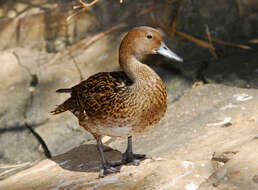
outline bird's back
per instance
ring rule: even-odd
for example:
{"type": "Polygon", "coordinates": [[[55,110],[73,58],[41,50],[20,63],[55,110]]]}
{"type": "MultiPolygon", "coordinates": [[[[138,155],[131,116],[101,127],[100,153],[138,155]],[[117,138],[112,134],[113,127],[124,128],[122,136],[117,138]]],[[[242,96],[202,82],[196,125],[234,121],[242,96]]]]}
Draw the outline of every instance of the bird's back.
{"type": "Polygon", "coordinates": [[[132,81],[129,79],[125,73],[121,71],[115,72],[101,72],[91,76],[88,79],[69,89],[60,89],[56,92],[63,93],[71,93],[71,97],[62,104],[57,107],[52,113],[57,114],[61,113],[65,111],[70,111],[74,113],[77,117],[81,114],[86,114],[90,117],[101,117],[104,113],[106,114],[113,109],[115,105],[122,101],[125,97],[129,90],[129,86],[132,85],[132,81]]]}

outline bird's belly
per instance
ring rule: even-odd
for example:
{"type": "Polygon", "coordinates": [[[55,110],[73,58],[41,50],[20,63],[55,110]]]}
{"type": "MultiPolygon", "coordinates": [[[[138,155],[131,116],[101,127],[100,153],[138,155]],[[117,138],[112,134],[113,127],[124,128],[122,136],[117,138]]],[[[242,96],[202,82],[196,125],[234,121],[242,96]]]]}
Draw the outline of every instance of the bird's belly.
{"type": "Polygon", "coordinates": [[[91,128],[91,132],[102,135],[110,136],[115,137],[121,137],[130,136],[132,132],[132,127],[128,125],[126,125],[124,126],[119,127],[115,126],[110,127],[104,126],[97,126],[93,128],[91,128]]]}

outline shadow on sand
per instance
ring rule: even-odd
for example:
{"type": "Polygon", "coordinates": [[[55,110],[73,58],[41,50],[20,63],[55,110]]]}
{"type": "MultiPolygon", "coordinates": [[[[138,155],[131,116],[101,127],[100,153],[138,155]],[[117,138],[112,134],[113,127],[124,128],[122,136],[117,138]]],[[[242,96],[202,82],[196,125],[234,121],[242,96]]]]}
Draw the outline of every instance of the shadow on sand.
{"type": "MultiPolygon", "coordinates": [[[[63,154],[61,154],[50,159],[53,161],[57,163],[61,167],[66,170],[82,172],[98,172],[101,165],[100,157],[97,148],[96,144],[85,144],[77,147],[63,154]]],[[[122,153],[109,147],[105,146],[104,147],[104,152],[105,156],[108,161],[117,161],[121,159],[122,157],[122,153]]]]}

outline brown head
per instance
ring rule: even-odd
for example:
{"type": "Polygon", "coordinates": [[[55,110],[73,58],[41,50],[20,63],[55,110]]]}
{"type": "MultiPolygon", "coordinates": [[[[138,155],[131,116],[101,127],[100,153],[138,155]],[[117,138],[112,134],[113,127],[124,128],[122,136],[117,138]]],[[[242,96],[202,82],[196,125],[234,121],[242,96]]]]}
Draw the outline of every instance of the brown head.
{"type": "Polygon", "coordinates": [[[159,31],[155,29],[150,27],[143,26],[141,27],[137,27],[131,30],[124,38],[120,46],[119,52],[120,56],[120,62],[128,61],[127,60],[128,58],[132,56],[138,59],[139,58],[143,55],[150,54],[160,54],[169,58],[182,62],[183,60],[169,49],[165,44],[163,41],[163,37],[159,31]]]}

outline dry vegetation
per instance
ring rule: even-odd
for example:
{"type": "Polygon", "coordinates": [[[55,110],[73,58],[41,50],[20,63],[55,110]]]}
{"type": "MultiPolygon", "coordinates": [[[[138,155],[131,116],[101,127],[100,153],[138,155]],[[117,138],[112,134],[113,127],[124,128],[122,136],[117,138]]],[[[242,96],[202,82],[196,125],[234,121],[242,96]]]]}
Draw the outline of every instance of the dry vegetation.
{"type": "MultiPolygon", "coordinates": [[[[138,17],[154,12],[161,9],[165,10],[163,16],[156,12],[150,21],[150,24],[163,30],[168,37],[173,39],[178,36],[195,44],[201,47],[208,49],[215,58],[217,58],[217,56],[213,42],[225,46],[229,46],[243,49],[248,50],[252,48],[247,45],[241,44],[237,44],[217,39],[212,38],[208,25],[205,26],[206,30],[205,33],[207,35],[200,39],[184,32],[176,29],[178,23],[179,11],[182,5],[182,0],[166,0],[165,3],[160,4],[146,8],[141,11],[137,14],[138,17]],[[174,7],[174,12],[171,19],[168,13],[168,6],[172,4],[174,7]]],[[[98,0],[94,0],[88,4],[82,0],[78,0],[80,5],[74,7],[74,9],[77,9],[78,11],[67,18],[67,22],[75,16],[79,14],[89,7],[93,6],[100,1],[98,0]]],[[[237,6],[238,6],[239,14],[242,15],[242,5],[239,0],[236,0],[237,6]]],[[[72,47],[73,50],[80,46],[81,40],[78,44],[72,47]]],[[[257,40],[251,40],[250,43],[257,43],[257,40]]],[[[124,2],[120,0],[120,4],[124,2]]],[[[66,53],[70,53],[69,49],[66,53]]]]}

